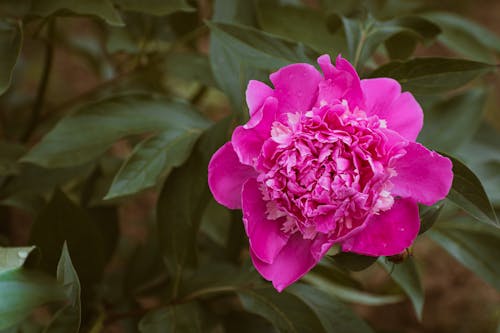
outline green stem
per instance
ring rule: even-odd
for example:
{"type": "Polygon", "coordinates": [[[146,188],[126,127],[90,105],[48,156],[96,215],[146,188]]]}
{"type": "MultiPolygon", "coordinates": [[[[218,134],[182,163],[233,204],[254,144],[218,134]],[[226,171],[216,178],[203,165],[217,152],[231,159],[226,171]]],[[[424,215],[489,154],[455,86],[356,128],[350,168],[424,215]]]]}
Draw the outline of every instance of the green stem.
{"type": "Polygon", "coordinates": [[[358,64],[364,44],[366,40],[366,34],[365,30],[362,29],[360,39],[357,46],[353,63],[353,65],[356,69],[358,65],[358,64]]]}
{"type": "Polygon", "coordinates": [[[45,53],[44,64],[33,108],[30,120],[26,129],[21,138],[21,142],[27,142],[35,130],[38,124],[45,100],[47,90],[51,72],[53,62],[54,52],[54,48],[53,39],[55,28],[55,19],[51,19],[48,23],[47,38],[45,49],[45,53]]]}

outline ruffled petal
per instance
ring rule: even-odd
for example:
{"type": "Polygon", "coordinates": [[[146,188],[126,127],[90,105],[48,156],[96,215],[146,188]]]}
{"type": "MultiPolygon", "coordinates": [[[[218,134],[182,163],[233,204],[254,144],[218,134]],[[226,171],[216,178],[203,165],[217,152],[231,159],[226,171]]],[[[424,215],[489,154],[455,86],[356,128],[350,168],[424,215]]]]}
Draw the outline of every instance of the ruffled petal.
{"type": "Polygon", "coordinates": [[[427,205],[431,205],[446,197],[451,187],[453,178],[452,165],[451,160],[427,149],[419,143],[410,142],[405,148],[406,154],[397,160],[393,166],[397,175],[390,179],[394,186],[391,192],[394,195],[411,198],[418,202],[427,205]]]}
{"type": "Polygon", "coordinates": [[[423,125],[423,112],[420,106],[413,96],[408,92],[401,93],[401,85],[396,81],[389,78],[376,78],[374,79],[365,79],[361,81],[361,85],[365,98],[365,110],[368,115],[376,115],[380,118],[386,120],[388,128],[394,130],[408,140],[415,141],[423,125]]]}
{"type": "Polygon", "coordinates": [[[276,116],[278,101],[273,97],[268,97],[263,106],[254,114],[246,125],[237,127],[233,133],[232,140],[233,147],[238,156],[241,163],[254,166],[258,157],[263,145],[264,141],[269,138],[272,124],[275,120],[276,116]]]}
{"type": "Polygon", "coordinates": [[[313,256],[311,251],[314,241],[307,239],[303,239],[300,233],[295,233],[290,238],[287,243],[271,264],[265,262],[259,259],[252,249],[250,252],[253,263],[259,273],[266,279],[272,282],[274,287],[280,292],[288,286],[298,280],[314,267],[320,259],[313,256]]]}
{"type": "Polygon", "coordinates": [[[252,167],[241,164],[230,141],[221,147],[211,158],[208,168],[208,183],[211,191],[217,202],[231,209],[237,209],[241,208],[241,194],[243,184],[250,178],[258,176],[256,172],[252,167]]]}
{"type": "Polygon", "coordinates": [[[266,217],[267,208],[266,203],[263,199],[260,191],[258,182],[254,179],[250,179],[243,185],[242,198],[243,221],[245,225],[245,229],[248,235],[251,249],[258,259],[268,264],[272,264],[275,258],[288,241],[289,235],[281,231],[281,227],[283,218],[276,220],[271,220],[266,217]]]}
{"type": "Polygon", "coordinates": [[[350,63],[339,55],[336,60],[335,67],[331,62],[329,55],[323,55],[318,58],[318,62],[324,74],[324,78],[319,85],[319,93],[317,103],[317,105],[330,104],[334,104],[344,99],[348,102],[349,106],[353,109],[357,106],[361,107],[363,104],[363,94],[361,89],[359,76],[350,63]]]}
{"type": "Polygon", "coordinates": [[[368,221],[364,229],[354,236],[343,242],[342,246],[342,250],[348,252],[353,252],[364,255],[373,256],[389,256],[398,254],[402,252],[412,244],[418,233],[420,225],[418,206],[416,202],[410,199],[398,199],[390,210],[383,212],[379,215],[373,215],[368,221]]]}
{"type": "Polygon", "coordinates": [[[283,113],[289,112],[293,113],[310,110],[317,98],[317,94],[318,84],[322,78],[320,73],[311,65],[303,63],[299,63],[286,66],[275,72],[270,75],[270,79],[275,88],[273,96],[277,98],[279,102],[279,110],[283,113]]]}
{"type": "Polygon", "coordinates": [[[262,106],[267,98],[273,94],[273,89],[268,86],[264,83],[256,80],[250,80],[247,87],[246,92],[246,100],[249,110],[250,116],[253,116],[262,106]]]}

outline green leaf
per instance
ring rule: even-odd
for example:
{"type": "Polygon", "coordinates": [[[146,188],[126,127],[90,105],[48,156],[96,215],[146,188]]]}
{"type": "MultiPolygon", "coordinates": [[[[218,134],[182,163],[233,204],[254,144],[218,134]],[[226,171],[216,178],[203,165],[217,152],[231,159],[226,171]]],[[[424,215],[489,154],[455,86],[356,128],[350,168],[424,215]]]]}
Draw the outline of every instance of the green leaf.
{"type": "Polygon", "coordinates": [[[310,62],[311,52],[302,45],[286,41],[253,28],[222,23],[206,22],[211,30],[210,53],[210,59],[213,73],[219,86],[228,96],[238,111],[243,109],[243,94],[248,82],[245,72],[257,70],[275,70],[291,63],[302,62],[310,62]]]}
{"type": "Polygon", "coordinates": [[[0,144],[0,176],[6,176],[15,174],[19,172],[19,165],[16,161],[24,154],[25,148],[21,145],[2,142],[0,144]]]}
{"type": "Polygon", "coordinates": [[[139,1],[135,0],[113,0],[119,7],[125,10],[138,12],[148,14],[148,15],[163,16],[179,11],[194,11],[195,9],[188,4],[185,0],[143,0],[139,1]]]}
{"type": "Polygon", "coordinates": [[[436,204],[432,206],[420,206],[420,213],[419,211],[420,219],[420,227],[419,234],[422,234],[429,230],[435,223],[439,217],[442,209],[446,205],[442,200],[436,204]]]}
{"type": "Polygon", "coordinates": [[[173,167],[177,167],[184,163],[188,157],[196,140],[201,135],[201,130],[195,129],[190,129],[186,130],[173,130],[160,133],[159,135],[145,140],[136,146],[132,154],[122,166],[114,179],[110,189],[104,199],[109,199],[121,196],[133,194],[147,188],[155,186],[158,183],[160,176],[173,167]]]}
{"type": "Polygon", "coordinates": [[[184,304],[165,307],[152,311],[142,318],[139,324],[139,331],[142,333],[175,333],[179,332],[186,333],[200,333],[204,332],[202,324],[202,308],[196,303],[186,303],[184,304]]]}
{"type": "Polygon", "coordinates": [[[302,8],[291,6],[280,6],[272,1],[264,0],[257,1],[257,12],[258,20],[262,29],[270,33],[295,41],[302,42],[320,53],[328,53],[335,55],[346,51],[346,41],[341,31],[333,35],[327,28],[327,17],[325,13],[318,10],[314,10],[306,7],[302,8]]]}
{"type": "Polygon", "coordinates": [[[439,223],[427,233],[430,237],[446,250],[460,262],[498,290],[500,290],[500,265],[498,265],[498,259],[500,256],[500,230],[488,225],[475,223],[466,219],[456,219],[452,221],[439,223]]]}
{"type": "Polygon", "coordinates": [[[110,25],[117,26],[125,26],[118,12],[114,8],[112,3],[108,0],[38,0],[32,2],[31,13],[32,14],[46,17],[55,14],[63,13],[67,11],[80,15],[92,15],[100,18],[110,25]]]}
{"type": "Polygon", "coordinates": [[[418,58],[407,61],[394,61],[380,67],[371,73],[369,77],[388,77],[393,78],[400,82],[404,90],[408,90],[415,94],[438,94],[459,88],[476,78],[490,71],[494,70],[495,66],[484,63],[477,62],[459,59],[445,58],[418,58]]]}
{"type": "Polygon", "coordinates": [[[20,21],[13,21],[4,19],[0,19],[0,48],[2,51],[0,55],[0,96],[7,90],[10,85],[13,71],[19,55],[21,48],[23,38],[22,29],[20,21]]]}
{"type": "Polygon", "coordinates": [[[208,57],[194,52],[174,52],[165,57],[165,71],[167,76],[170,76],[191,81],[198,81],[203,84],[209,86],[215,86],[216,84],[210,66],[208,57]]]}
{"type": "Polygon", "coordinates": [[[66,241],[63,246],[62,253],[57,268],[57,279],[65,288],[69,304],[64,307],[57,312],[49,325],[45,330],[44,333],[78,333],[80,328],[81,318],[81,303],[80,294],[81,290],[78,276],[72,264],[66,241]]]}
{"type": "Polygon", "coordinates": [[[255,9],[254,2],[245,0],[215,0],[213,7],[213,14],[212,19],[214,22],[225,23],[233,23],[245,25],[250,26],[256,26],[255,9]]]}
{"type": "Polygon", "coordinates": [[[331,258],[334,262],[334,264],[338,264],[341,267],[353,271],[360,271],[365,269],[373,264],[377,259],[377,257],[365,256],[354,253],[348,252],[341,252],[332,256],[331,258]]]}
{"type": "Polygon", "coordinates": [[[39,247],[41,251],[42,257],[41,267],[46,271],[50,273],[55,272],[61,250],[65,241],[67,241],[68,247],[72,255],[72,262],[73,262],[85,292],[88,290],[87,288],[100,280],[105,265],[104,258],[104,249],[103,238],[98,228],[93,223],[85,211],[74,203],[62,192],[57,190],[46,207],[35,220],[31,232],[31,242],[39,247]]]}
{"type": "Polygon", "coordinates": [[[61,285],[54,279],[39,273],[20,269],[3,274],[0,274],[0,293],[1,297],[0,306],[0,329],[4,329],[14,325],[22,321],[37,307],[50,302],[61,301],[65,299],[64,291],[61,285]]]}
{"type": "Polygon", "coordinates": [[[247,311],[262,316],[272,323],[275,328],[280,332],[292,332],[303,333],[312,332],[316,333],[327,332],[371,332],[371,329],[363,322],[355,316],[353,312],[339,301],[309,286],[296,284],[287,289],[281,294],[270,288],[239,291],[238,295],[243,306],[247,311]]]}
{"type": "Polygon", "coordinates": [[[451,201],[463,209],[468,213],[479,221],[499,227],[500,225],[494,210],[484,189],[480,181],[474,173],[470,169],[457,159],[448,155],[443,154],[452,160],[454,177],[452,187],[447,197],[451,201]]]}
{"type": "Polygon", "coordinates": [[[21,161],[29,162],[50,168],[74,166],[90,161],[103,153],[113,143],[119,139],[129,135],[153,131],[164,131],[168,129],[195,130],[206,128],[210,123],[188,105],[180,102],[162,98],[154,98],[144,95],[130,95],[109,98],[82,106],[74,113],[60,121],[28,154],[23,157],[21,161]]]}
{"type": "Polygon", "coordinates": [[[37,272],[28,270],[24,267],[28,262],[30,255],[36,247],[7,248],[0,247],[0,330],[10,327],[20,322],[31,313],[33,309],[48,302],[61,301],[65,299],[65,295],[62,286],[58,284],[56,280],[37,272]]]}
{"type": "Polygon", "coordinates": [[[439,41],[451,49],[473,60],[488,62],[495,61],[494,53],[500,54],[500,38],[492,32],[484,28],[478,24],[463,17],[451,13],[443,12],[430,12],[422,15],[437,24],[441,27],[442,33],[439,37],[439,41]]]}
{"type": "Polygon", "coordinates": [[[401,263],[396,264],[388,262],[385,258],[380,258],[378,261],[381,266],[389,273],[391,277],[405,292],[409,297],[413,305],[416,314],[419,320],[422,321],[422,316],[424,300],[424,292],[419,273],[416,265],[414,261],[411,257],[408,257],[401,263]]]}
{"type": "Polygon", "coordinates": [[[157,217],[158,233],[162,250],[170,277],[171,297],[177,296],[181,280],[185,272],[193,268],[196,262],[196,242],[198,230],[204,210],[210,198],[210,194],[207,184],[207,173],[208,163],[212,155],[227,139],[227,133],[230,117],[227,121],[222,121],[214,125],[201,136],[188,160],[181,166],[172,171],[163,186],[157,205],[157,217]]]}
{"type": "Polygon", "coordinates": [[[453,152],[460,148],[460,146],[470,140],[479,127],[482,117],[486,100],[486,92],[482,89],[474,89],[446,100],[440,101],[434,104],[425,111],[425,124],[419,136],[419,142],[432,149],[447,152],[453,152]]]}

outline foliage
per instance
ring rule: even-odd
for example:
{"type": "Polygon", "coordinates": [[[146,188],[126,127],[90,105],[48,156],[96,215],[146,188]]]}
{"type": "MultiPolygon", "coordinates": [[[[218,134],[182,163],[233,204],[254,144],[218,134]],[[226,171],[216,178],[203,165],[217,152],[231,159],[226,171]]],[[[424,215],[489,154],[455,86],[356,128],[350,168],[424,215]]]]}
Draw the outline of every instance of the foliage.
{"type": "Polygon", "coordinates": [[[499,290],[500,225],[495,211],[500,209],[500,141],[493,115],[486,119],[484,110],[491,105],[491,82],[497,78],[500,38],[477,23],[455,13],[431,8],[422,1],[284,1],[217,0],[213,1],[107,0],[7,0],[0,2],[0,215],[0,306],[0,332],[99,332],[113,326],[128,332],[373,332],[369,325],[345,303],[380,305],[399,302],[407,296],[421,320],[425,296],[416,253],[396,264],[394,258],[373,258],[334,251],[300,282],[279,294],[257,275],[250,263],[240,212],[227,210],[214,202],[207,187],[207,165],[211,156],[228,138],[233,128],[247,119],[244,91],[250,78],[268,82],[268,74],[282,66],[296,62],[314,63],[319,54],[344,54],[364,77],[392,77],[417,97],[425,112],[425,126],[418,141],[453,158],[454,183],[448,199],[431,207],[421,207],[421,237],[429,237],[486,282],[499,290]],[[364,287],[355,273],[379,265],[394,282],[388,293],[364,287]],[[11,229],[20,213],[33,222],[19,238],[11,229]],[[433,45],[444,46],[453,57],[415,57],[415,49],[433,56],[433,45]],[[42,306],[45,318],[29,315],[42,306]]]}

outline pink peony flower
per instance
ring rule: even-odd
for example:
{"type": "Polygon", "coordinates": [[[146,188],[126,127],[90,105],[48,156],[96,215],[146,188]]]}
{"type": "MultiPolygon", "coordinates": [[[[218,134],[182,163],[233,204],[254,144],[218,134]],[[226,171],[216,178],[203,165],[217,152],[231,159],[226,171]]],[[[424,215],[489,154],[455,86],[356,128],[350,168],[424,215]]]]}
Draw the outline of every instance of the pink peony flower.
{"type": "Polygon", "coordinates": [[[326,54],[317,59],[324,75],[308,64],[293,64],[282,68],[270,76],[274,89],[259,81],[250,81],[246,93],[250,116],[248,123],[235,129],[231,141],[222,146],[212,157],[209,167],[209,186],[216,200],[227,208],[243,210],[243,222],[249,239],[251,256],[256,269],[280,291],[296,281],[310,270],[334,244],[341,244],[342,250],[372,256],[388,256],[400,253],[412,244],[418,233],[420,224],[417,203],[431,205],[445,197],[450,189],[453,177],[451,161],[414,141],[422,128],[423,116],[422,109],[410,93],[401,91],[400,85],[394,79],[382,78],[360,80],[355,70],[348,61],[339,56],[334,67],[326,54]]]}

